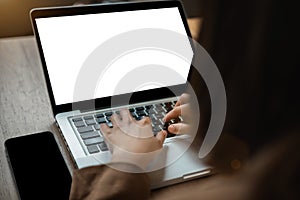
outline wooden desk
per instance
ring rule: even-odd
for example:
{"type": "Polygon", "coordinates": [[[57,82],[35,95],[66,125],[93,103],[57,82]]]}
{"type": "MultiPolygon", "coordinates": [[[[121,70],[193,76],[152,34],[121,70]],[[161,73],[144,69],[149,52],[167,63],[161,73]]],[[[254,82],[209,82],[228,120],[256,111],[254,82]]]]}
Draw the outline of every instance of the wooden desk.
{"type": "MultiPolygon", "coordinates": [[[[12,199],[17,199],[16,192],[5,154],[4,141],[11,137],[23,135],[29,133],[39,132],[49,130],[58,135],[57,130],[54,125],[54,121],[44,79],[43,77],[41,65],[34,37],[30,36],[31,37],[23,37],[3,39],[0,40],[0,113],[1,111],[0,120],[0,198],[1,200],[12,199]]],[[[65,153],[65,149],[60,137],[56,137],[58,141],[66,159],[70,159],[65,153]]],[[[69,168],[72,169],[72,165],[69,161],[69,168]]]]}
{"type": "MultiPolygon", "coordinates": [[[[1,200],[12,199],[17,199],[16,190],[12,178],[5,154],[4,141],[11,137],[37,132],[49,130],[55,134],[63,155],[67,161],[69,169],[72,171],[74,168],[61,137],[58,132],[58,130],[54,124],[54,117],[53,117],[45,83],[42,72],[42,68],[35,41],[33,36],[13,38],[0,39],[0,112],[1,110],[0,119],[0,197],[1,200]]],[[[215,176],[208,178],[200,179],[160,189],[152,192],[152,199],[165,199],[173,196],[175,192],[179,194],[193,190],[196,185],[198,189],[207,189],[206,182],[215,176]]],[[[195,24],[200,21],[194,21],[195,24]]]]}

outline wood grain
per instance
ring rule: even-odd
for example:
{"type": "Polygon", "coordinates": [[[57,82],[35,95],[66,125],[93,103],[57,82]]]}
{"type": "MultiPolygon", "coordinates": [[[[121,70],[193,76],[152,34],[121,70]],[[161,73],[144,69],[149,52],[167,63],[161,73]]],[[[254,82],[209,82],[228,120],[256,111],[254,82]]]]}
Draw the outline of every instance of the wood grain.
{"type": "Polygon", "coordinates": [[[0,39],[0,114],[0,139],[1,143],[0,148],[0,200],[13,199],[17,199],[16,192],[9,167],[7,161],[5,153],[4,142],[8,138],[22,135],[50,130],[54,133],[59,144],[64,153],[64,157],[67,159],[70,171],[73,167],[70,163],[70,158],[65,152],[65,148],[54,124],[54,118],[52,114],[50,103],[47,93],[46,87],[42,73],[42,69],[34,38],[32,36],[28,37],[0,39]]]}

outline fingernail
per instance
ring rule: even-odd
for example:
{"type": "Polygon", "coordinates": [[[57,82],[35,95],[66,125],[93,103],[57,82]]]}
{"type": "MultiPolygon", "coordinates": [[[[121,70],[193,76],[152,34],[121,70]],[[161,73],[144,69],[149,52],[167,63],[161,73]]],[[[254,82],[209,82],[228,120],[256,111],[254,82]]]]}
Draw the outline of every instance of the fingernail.
{"type": "Polygon", "coordinates": [[[167,128],[171,131],[175,131],[175,127],[172,125],[171,125],[167,128]]]}
{"type": "Polygon", "coordinates": [[[165,138],[167,135],[167,131],[164,130],[163,133],[165,138]]]}

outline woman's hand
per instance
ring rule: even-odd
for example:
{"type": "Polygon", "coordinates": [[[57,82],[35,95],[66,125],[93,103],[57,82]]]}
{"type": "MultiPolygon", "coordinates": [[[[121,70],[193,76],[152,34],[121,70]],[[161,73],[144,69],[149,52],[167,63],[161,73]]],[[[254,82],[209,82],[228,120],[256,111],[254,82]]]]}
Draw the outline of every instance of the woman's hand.
{"type": "Polygon", "coordinates": [[[169,125],[168,130],[170,133],[177,134],[193,134],[197,129],[197,125],[199,121],[199,116],[200,116],[198,111],[192,104],[191,98],[189,94],[183,93],[185,94],[182,94],[172,110],[168,113],[166,115],[163,119],[164,122],[167,122],[173,119],[177,119],[180,117],[184,120],[182,121],[169,125]]]}
{"type": "Polygon", "coordinates": [[[111,120],[114,128],[110,128],[105,124],[101,124],[101,131],[107,143],[112,154],[112,162],[122,162],[131,163],[136,165],[145,170],[148,165],[154,158],[162,148],[166,135],[166,131],[161,131],[155,136],[153,135],[150,118],[146,117],[138,121],[135,120],[127,109],[121,110],[119,115],[117,114],[112,115],[111,120]]]}

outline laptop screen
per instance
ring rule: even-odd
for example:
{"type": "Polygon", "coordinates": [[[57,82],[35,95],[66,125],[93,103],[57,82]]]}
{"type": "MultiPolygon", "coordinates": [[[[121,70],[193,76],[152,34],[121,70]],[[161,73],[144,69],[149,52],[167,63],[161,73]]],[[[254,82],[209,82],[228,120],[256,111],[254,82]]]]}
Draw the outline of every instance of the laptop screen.
{"type": "Polygon", "coordinates": [[[190,68],[193,51],[188,38],[187,33],[178,8],[176,7],[163,8],[99,13],[49,17],[39,17],[35,19],[36,27],[38,32],[51,86],[53,93],[55,104],[59,105],[88,100],[141,91],[145,91],[162,87],[167,87],[186,83],[190,68]],[[125,52],[113,55],[120,48],[133,43],[135,39],[139,39],[158,41],[166,39],[138,30],[152,29],[175,32],[182,35],[186,36],[186,45],[183,45],[190,58],[188,59],[180,57],[170,50],[161,49],[157,47],[152,48],[140,46],[139,48],[129,49],[125,52]],[[79,77],[87,80],[85,86],[81,85],[82,90],[93,88],[93,95],[74,95],[78,82],[79,77]],[[113,40],[128,32],[132,33],[131,41],[120,42],[117,46],[108,44],[114,44],[113,40]],[[82,74],[87,63],[91,63],[91,58],[97,69],[94,73],[92,69],[87,73],[82,74]],[[95,76],[96,72],[97,78],[96,85],[89,85],[88,81],[91,76],[95,76]],[[101,59],[107,58],[114,58],[103,66],[101,59]],[[133,80],[146,80],[144,81],[135,81],[133,80]],[[104,46],[106,48],[103,54],[103,51],[104,46]]]}

